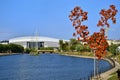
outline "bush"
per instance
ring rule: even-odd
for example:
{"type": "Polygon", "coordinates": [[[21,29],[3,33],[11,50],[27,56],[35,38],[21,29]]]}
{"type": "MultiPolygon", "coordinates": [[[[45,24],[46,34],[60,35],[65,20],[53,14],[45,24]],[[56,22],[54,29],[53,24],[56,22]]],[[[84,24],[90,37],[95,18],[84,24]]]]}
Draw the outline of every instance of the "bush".
{"type": "Polygon", "coordinates": [[[0,52],[3,53],[13,52],[14,53],[20,53],[24,51],[24,49],[21,45],[11,44],[0,44],[0,52]]]}
{"type": "Polygon", "coordinates": [[[111,44],[108,49],[108,51],[112,53],[114,56],[118,54],[117,49],[117,47],[120,45],[115,44],[111,44]]]}
{"type": "Polygon", "coordinates": [[[80,52],[90,52],[91,50],[89,46],[88,45],[84,46],[83,44],[79,44],[77,47],[77,51],[80,52]]]}
{"type": "Polygon", "coordinates": [[[51,47],[41,47],[40,50],[53,50],[55,48],[51,47]]]}
{"type": "Polygon", "coordinates": [[[31,49],[30,48],[26,48],[25,51],[25,53],[30,53],[31,51],[31,49]]]}
{"type": "Polygon", "coordinates": [[[14,44],[9,44],[11,52],[18,53],[24,52],[24,48],[20,45],[14,44]]]}

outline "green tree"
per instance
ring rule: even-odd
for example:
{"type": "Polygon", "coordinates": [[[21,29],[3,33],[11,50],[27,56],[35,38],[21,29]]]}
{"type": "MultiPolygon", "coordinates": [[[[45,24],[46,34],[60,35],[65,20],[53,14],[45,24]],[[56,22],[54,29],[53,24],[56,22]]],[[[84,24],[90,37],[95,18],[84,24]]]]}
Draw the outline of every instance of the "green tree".
{"type": "Polygon", "coordinates": [[[80,42],[74,38],[71,38],[70,41],[70,45],[76,45],[80,42]]]}
{"type": "Polygon", "coordinates": [[[3,51],[3,44],[0,44],[0,53],[4,52],[3,51]]]}
{"type": "Polygon", "coordinates": [[[61,52],[63,49],[63,40],[59,40],[60,50],[61,52]]]}
{"type": "Polygon", "coordinates": [[[75,51],[76,49],[76,45],[71,45],[70,48],[71,51],[75,51]]]}
{"type": "Polygon", "coordinates": [[[14,44],[9,44],[11,52],[17,53],[20,52],[18,53],[24,52],[24,48],[20,45],[14,44]]]}
{"type": "Polygon", "coordinates": [[[111,44],[108,49],[114,56],[118,54],[116,50],[118,46],[117,44],[111,44]]]}
{"type": "Polygon", "coordinates": [[[25,51],[25,53],[30,53],[31,51],[31,49],[30,48],[26,48],[25,51]]]}
{"type": "Polygon", "coordinates": [[[84,44],[80,43],[79,43],[76,48],[78,52],[90,52],[91,50],[89,46],[87,45],[85,46],[84,44]]]}
{"type": "Polygon", "coordinates": [[[3,53],[7,53],[14,52],[15,53],[20,52],[20,53],[24,51],[24,49],[21,45],[13,44],[0,44],[0,52],[3,53]]]}
{"type": "Polygon", "coordinates": [[[77,40],[73,38],[71,38],[70,41],[70,50],[72,51],[76,51],[77,46],[80,42],[77,40]]]}
{"type": "Polygon", "coordinates": [[[69,44],[70,43],[67,42],[63,43],[62,49],[64,50],[62,51],[69,51],[69,44]]]}

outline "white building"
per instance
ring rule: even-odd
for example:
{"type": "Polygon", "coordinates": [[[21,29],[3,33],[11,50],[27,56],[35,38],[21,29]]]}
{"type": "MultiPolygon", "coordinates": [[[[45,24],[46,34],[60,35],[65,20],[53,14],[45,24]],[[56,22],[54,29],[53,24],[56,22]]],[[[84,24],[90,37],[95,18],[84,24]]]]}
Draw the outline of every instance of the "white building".
{"type": "Polygon", "coordinates": [[[20,37],[14,38],[9,40],[9,43],[18,44],[24,47],[25,48],[35,48],[38,47],[36,48],[45,47],[49,47],[58,48],[59,46],[59,39],[52,38],[48,37],[34,36],[26,36],[24,37],[20,37]]]}
{"type": "Polygon", "coordinates": [[[120,40],[107,40],[109,45],[114,44],[120,44],[120,40]]]}

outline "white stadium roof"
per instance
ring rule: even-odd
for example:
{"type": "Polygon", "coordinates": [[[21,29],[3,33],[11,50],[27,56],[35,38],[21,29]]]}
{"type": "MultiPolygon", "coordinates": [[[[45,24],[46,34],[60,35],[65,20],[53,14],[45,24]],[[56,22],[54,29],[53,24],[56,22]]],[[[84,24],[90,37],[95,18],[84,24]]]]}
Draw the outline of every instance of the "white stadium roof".
{"type": "Polygon", "coordinates": [[[10,43],[13,42],[23,42],[27,41],[29,42],[42,41],[40,42],[44,41],[57,42],[59,42],[59,39],[47,37],[39,36],[25,36],[23,37],[19,37],[10,39],[9,41],[10,43]]]}

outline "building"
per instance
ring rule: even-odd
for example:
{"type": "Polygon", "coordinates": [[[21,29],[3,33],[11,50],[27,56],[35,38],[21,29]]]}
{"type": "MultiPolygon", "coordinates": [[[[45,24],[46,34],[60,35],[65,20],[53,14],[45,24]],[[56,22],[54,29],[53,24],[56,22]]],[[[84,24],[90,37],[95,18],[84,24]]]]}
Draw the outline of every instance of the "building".
{"type": "Polygon", "coordinates": [[[120,44],[120,40],[107,40],[109,45],[114,44],[120,44]]]}
{"type": "Polygon", "coordinates": [[[47,47],[59,48],[59,39],[52,38],[48,37],[36,36],[26,36],[24,37],[20,37],[14,38],[9,40],[9,43],[18,44],[24,47],[25,48],[34,48],[47,47]]]}

